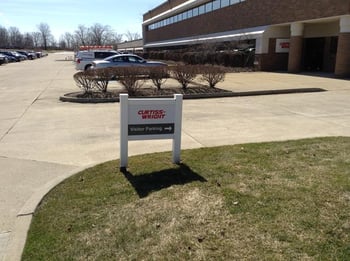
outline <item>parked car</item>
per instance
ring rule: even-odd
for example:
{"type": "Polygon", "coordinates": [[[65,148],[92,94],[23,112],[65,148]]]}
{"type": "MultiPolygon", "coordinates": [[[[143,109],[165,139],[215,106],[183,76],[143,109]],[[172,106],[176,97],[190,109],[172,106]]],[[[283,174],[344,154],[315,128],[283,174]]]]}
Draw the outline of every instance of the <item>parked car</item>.
{"type": "Polygon", "coordinates": [[[26,59],[32,60],[37,58],[37,56],[34,52],[30,51],[29,51],[17,50],[19,51],[15,51],[21,54],[26,56],[28,58],[26,59]]]}
{"type": "Polygon", "coordinates": [[[4,54],[0,52],[0,54],[5,56],[7,59],[9,64],[10,63],[17,62],[17,59],[15,57],[4,54]]]}
{"type": "Polygon", "coordinates": [[[8,63],[8,59],[5,55],[1,54],[0,55],[0,65],[8,63]]]}
{"type": "Polygon", "coordinates": [[[0,53],[3,54],[14,57],[15,58],[17,62],[23,61],[27,59],[27,57],[18,53],[14,51],[1,51],[0,53]]]}
{"type": "Polygon", "coordinates": [[[48,53],[40,51],[39,51],[35,52],[35,53],[38,59],[39,58],[43,57],[48,56],[48,53]]]}
{"type": "Polygon", "coordinates": [[[85,70],[89,69],[92,65],[93,60],[101,60],[108,57],[118,54],[119,54],[119,52],[114,50],[84,50],[86,51],[81,51],[77,52],[75,60],[76,64],[76,70],[85,70]]]}
{"type": "Polygon", "coordinates": [[[97,60],[93,62],[92,63],[92,69],[100,68],[115,67],[132,67],[139,66],[137,67],[154,66],[167,66],[165,63],[156,61],[148,61],[139,56],[132,54],[119,54],[103,59],[105,60],[97,60]]]}

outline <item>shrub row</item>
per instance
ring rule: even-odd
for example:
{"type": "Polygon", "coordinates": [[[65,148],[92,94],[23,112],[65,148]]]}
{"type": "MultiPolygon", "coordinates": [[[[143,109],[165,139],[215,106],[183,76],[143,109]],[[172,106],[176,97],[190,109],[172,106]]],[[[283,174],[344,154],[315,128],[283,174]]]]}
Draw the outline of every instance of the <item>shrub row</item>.
{"type": "Polygon", "coordinates": [[[156,52],[154,51],[147,54],[148,59],[165,60],[169,61],[182,62],[193,65],[198,64],[208,64],[224,66],[229,67],[254,67],[254,51],[225,51],[217,52],[219,51],[197,52],[196,51],[190,52],[162,51],[156,52]]]}
{"type": "Polygon", "coordinates": [[[103,93],[107,92],[108,85],[110,81],[115,80],[119,81],[125,88],[130,96],[135,96],[138,90],[142,86],[145,79],[150,79],[156,88],[160,90],[167,79],[170,77],[178,81],[182,88],[186,89],[191,82],[197,79],[203,82],[206,82],[209,87],[214,88],[217,83],[224,81],[226,71],[225,67],[209,65],[176,65],[167,67],[166,66],[148,67],[118,67],[89,70],[76,73],[73,77],[78,87],[86,94],[90,94],[96,91],[103,93]]]}

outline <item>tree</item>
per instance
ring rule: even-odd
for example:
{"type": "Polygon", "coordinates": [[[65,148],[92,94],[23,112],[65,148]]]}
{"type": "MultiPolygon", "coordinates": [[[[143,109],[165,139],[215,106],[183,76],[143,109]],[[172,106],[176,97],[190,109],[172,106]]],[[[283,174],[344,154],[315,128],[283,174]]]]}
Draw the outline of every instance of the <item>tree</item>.
{"type": "Polygon", "coordinates": [[[112,38],[112,42],[114,45],[118,45],[117,44],[122,42],[123,38],[123,34],[113,33],[112,38]]]}
{"type": "Polygon", "coordinates": [[[92,42],[93,45],[106,45],[107,43],[110,39],[109,35],[113,34],[112,33],[110,26],[106,25],[104,26],[98,23],[97,23],[90,27],[90,35],[92,42]]]}
{"type": "Polygon", "coordinates": [[[47,50],[48,44],[51,39],[52,35],[51,36],[51,31],[49,25],[45,23],[41,23],[37,26],[41,36],[41,38],[43,46],[44,49],[47,50]]]}
{"type": "Polygon", "coordinates": [[[9,37],[7,29],[4,27],[0,26],[0,48],[5,48],[9,46],[9,37]]]}
{"type": "Polygon", "coordinates": [[[82,45],[84,46],[88,44],[88,28],[83,25],[79,25],[77,30],[76,30],[74,35],[78,44],[78,45],[82,45]]]}
{"type": "Polygon", "coordinates": [[[137,40],[142,38],[139,33],[135,32],[137,33],[133,33],[129,31],[125,34],[125,35],[127,39],[127,41],[132,41],[137,40]]]}
{"type": "Polygon", "coordinates": [[[8,31],[9,37],[9,39],[10,47],[15,48],[22,48],[23,44],[23,36],[17,27],[9,27],[8,31]]]}
{"type": "Polygon", "coordinates": [[[28,33],[26,33],[24,34],[23,43],[23,47],[25,48],[32,49],[34,46],[34,42],[32,34],[28,33]]]}
{"type": "Polygon", "coordinates": [[[74,49],[75,45],[75,42],[74,37],[71,33],[67,32],[65,34],[60,37],[59,43],[59,47],[63,49],[74,49]]]}
{"type": "Polygon", "coordinates": [[[32,36],[34,47],[37,48],[40,46],[41,35],[40,32],[32,32],[31,34],[32,36]]]}
{"type": "Polygon", "coordinates": [[[62,35],[59,40],[59,44],[58,42],[59,46],[57,46],[61,49],[67,49],[68,47],[66,42],[63,38],[62,35]]]}

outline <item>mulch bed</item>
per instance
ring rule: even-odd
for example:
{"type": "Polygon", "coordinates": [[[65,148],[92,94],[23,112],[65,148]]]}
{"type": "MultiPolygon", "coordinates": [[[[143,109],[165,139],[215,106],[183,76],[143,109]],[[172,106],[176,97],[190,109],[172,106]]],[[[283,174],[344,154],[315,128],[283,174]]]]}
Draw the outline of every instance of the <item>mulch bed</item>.
{"type": "MultiPolygon", "coordinates": [[[[173,96],[174,94],[193,95],[201,95],[220,94],[224,94],[233,93],[230,91],[217,88],[212,88],[205,86],[192,86],[185,89],[179,87],[169,88],[163,88],[159,90],[155,88],[149,88],[149,87],[137,89],[134,94],[129,94],[130,97],[162,97],[173,96]]],[[[93,92],[89,93],[79,92],[69,93],[64,96],[74,98],[81,99],[106,99],[119,98],[119,94],[128,92],[125,90],[111,90],[104,93],[100,92],[93,92]]]]}
{"type": "MultiPolygon", "coordinates": [[[[183,94],[183,99],[217,98],[230,97],[248,96],[282,94],[313,92],[326,91],[319,88],[299,88],[275,90],[271,90],[238,92],[234,92],[217,88],[211,88],[207,86],[202,86],[198,85],[196,86],[191,86],[185,89],[178,87],[169,87],[158,90],[154,87],[144,87],[137,89],[135,93],[129,95],[130,98],[169,98],[174,96],[174,94],[183,94]]],[[[59,99],[64,102],[89,103],[98,103],[119,102],[119,95],[123,93],[129,93],[124,89],[111,89],[105,93],[99,92],[93,92],[89,93],[79,92],[68,93],[60,97],[59,99]]]]}
{"type": "Polygon", "coordinates": [[[155,88],[141,88],[136,91],[135,96],[141,97],[158,96],[170,96],[175,94],[192,95],[210,94],[227,93],[231,93],[231,91],[221,89],[217,88],[212,88],[205,86],[198,86],[192,87],[191,85],[191,87],[184,89],[179,87],[169,88],[165,88],[158,90],[155,88]]]}

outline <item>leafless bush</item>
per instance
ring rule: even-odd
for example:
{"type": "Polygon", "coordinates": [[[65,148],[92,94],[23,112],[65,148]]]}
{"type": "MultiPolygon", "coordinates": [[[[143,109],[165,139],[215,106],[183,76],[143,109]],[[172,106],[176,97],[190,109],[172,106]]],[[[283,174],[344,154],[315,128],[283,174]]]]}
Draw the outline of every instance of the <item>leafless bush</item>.
{"type": "Polygon", "coordinates": [[[133,96],[137,95],[137,91],[141,88],[144,82],[145,69],[144,68],[136,67],[115,67],[113,71],[115,76],[126,89],[129,95],[133,96]]]}
{"type": "Polygon", "coordinates": [[[91,71],[86,71],[82,72],[77,72],[73,77],[76,83],[76,85],[86,93],[92,93],[93,89],[95,85],[95,82],[93,74],[91,71]]]}
{"type": "Polygon", "coordinates": [[[107,91],[108,86],[110,79],[111,81],[114,75],[113,72],[114,71],[110,68],[100,68],[102,69],[98,69],[90,70],[89,73],[93,75],[94,81],[94,87],[103,93],[106,93],[107,91]]]}
{"type": "Polygon", "coordinates": [[[157,88],[159,91],[161,88],[162,84],[164,84],[168,77],[168,71],[166,66],[153,66],[155,67],[150,67],[148,68],[149,72],[148,71],[149,77],[157,88]]]}
{"type": "Polygon", "coordinates": [[[191,65],[176,65],[170,69],[171,71],[171,77],[178,81],[182,86],[183,89],[186,89],[189,83],[196,77],[198,73],[197,66],[191,65]]]}
{"type": "Polygon", "coordinates": [[[224,81],[226,72],[225,68],[224,68],[220,66],[204,65],[206,66],[201,66],[198,68],[199,72],[201,75],[200,79],[208,83],[209,87],[213,88],[215,87],[217,83],[224,81]]]}

